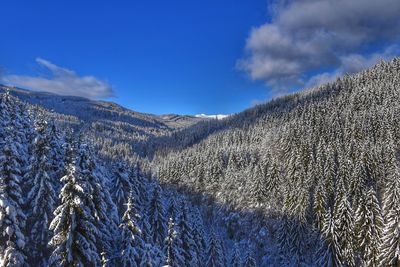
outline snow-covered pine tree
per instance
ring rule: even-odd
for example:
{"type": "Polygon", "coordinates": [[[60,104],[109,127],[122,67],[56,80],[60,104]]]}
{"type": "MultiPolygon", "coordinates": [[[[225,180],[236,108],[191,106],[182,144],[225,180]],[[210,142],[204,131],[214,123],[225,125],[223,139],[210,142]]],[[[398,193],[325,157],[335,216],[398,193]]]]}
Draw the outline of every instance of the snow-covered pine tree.
{"type": "Polygon", "coordinates": [[[242,267],[243,265],[241,257],[241,252],[238,244],[235,244],[234,249],[234,251],[231,260],[231,267],[242,267]]]}
{"type": "Polygon", "coordinates": [[[384,199],[384,210],[385,224],[384,228],[381,248],[380,265],[383,266],[400,266],[400,168],[397,161],[395,159],[394,167],[393,171],[387,182],[386,187],[384,199]]]}
{"type": "Polygon", "coordinates": [[[277,231],[277,239],[278,247],[279,251],[278,251],[280,259],[282,265],[287,265],[288,263],[288,257],[290,252],[291,246],[291,236],[290,232],[292,227],[292,220],[288,217],[286,213],[285,213],[280,220],[280,222],[277,231]]]}
{"type": "Polygon", "coordinates": [[[100,254],[96,246],[100,233],[96,226],[96,220],[91,208],[94,207],[91,197],[92,192],[86,176],[82,175],[79,165],[72,162],[67,168],[67,175],[60,180],[65,183],[60,193],[61,203],[54,212],[55,217],[50,225],[50,230],[54,231],[54,235],[49,243],[52,247],[53,251],[49,261],[49,266],[99,266],[101,262],[100,254]]]}
{"type": "Polygon", "coordinates": [[[144,248],[143,249],[143,253],[142,258],[140,262],[140,267],[151,267],[155,266],[153,262],[153,256],[151,252],[152,249],[150,244],[145,244],[144,248]]]}
{"type": "Polygon", "coordinates": [[[187,201],[183,201],[182,215],[178,224],[179,232],[179,238],[181,241],[182,250],[182,254],[184,261],[184,266],[190,266],[192,267],[201,266],[199,260],[197,253],[198,248],[193,236],[193,230],[190,219],[190,214],[187,201]]]}
{"type": "Polygon", "coordinates": [[[147,244],[152,244],[153,240],[152,242],[153,235],[152,237],[152,228],[149,222],[148,215],[149,214],[143,213],[140,225],[141,227],[142,233],[142,237],[143,241],[147,244]]]}
{"type": "Polygon", "coordinates": [[[372,266],[378,266],[379,263],[380,249],[381,244],[380,241],[382,233],[383,223],[383,218],[382,218],[380,205],[376,196],[376,192],[372,186],[364,190],[363,198],[360,202],[358,208],[356,212],[356,230],[359,247],[359,251],[361,254],[362,260],[362,264],[369,267],[372,266]]]}
{"type": "Polygon", "coordinates": [[[127,200],[132,187],[128,171],[126,164],[120,162],[119,161],[114,168],[114,173],[112,181],[112,186],[111,192],[119,211],[120,211],[120,214],[123,214],[123,207],[127,200]]]}
{"type": "Polygon", "coordinates": [[[335,206],[334,217],[335,222],[338,241],[338,248],[340,252],[339,254],[341,258],[341,263],[345,265],[350,267],[355,265],[354,244],[354,213],[351,206],[346,193],[342,191],[338,195],[335,206]]]}
{"type": "Polygon", "coordinates": [[[2,140],[0,155],[0,266],[12,267],[26,266],[26,257],[24,253],[25,242],[25,237],[23,231],[25,225],[26,217],[21,208],[21,206],[24,202],[20,185],[21,177],[21,168],[18,161],[19,155],[18,151],[15,146],[15,141],[10,135],[2,140]]]}
{"type": "Polygon", "coordinates": [[[341,258],[342,258],[339,247],[338,232],[337,226],[335,221],[330,210],[328,210],[325,215],[325,219],[323,225],[321,236],[322,241],[318,253],[318,266],[331,267],[342,266],[341,258]]]}
{"type": "Polygon", "coordinates": [[[155,262],[155,259],[153,251],[153,247],[149,244],[145,244],[143,250],[143,254],[140,263],[139,267],[155,267],[159,265],[155,262]]]}
{"type": "Polygon", "coordinates": [[[175,225],[172,218],[170,218],[168,224],[168,232],[167,236],[165,240],[165,246],[166,250],[165,257],[165,263],[164,267],[186,266],[192,266],[190,265],[186,265],[185,263],[185,259],[183,258],[182,243],[176,230],[175,229],[175,225]]]}
{"type": "Polygon", "coordinates": [[[93,215],[95,220],[95,225],[99,232],[97,238],[96,246],[98,251],[102,254],[107,262],[114,252],[115,247],[114,244],[114,236],[118,233],[116,221],[119,220],[115,205],[112,200],[105,181],[106,179],[105,175],[101,172],[101,167],[95,157],[90,148],[87,144],[83,143],[79,145],[77,159],[77,165],[82,176],[82,180],[86,182],[88,192],[90,192],[88,198],[88,207],[93,215]]]}
{"type": "Polygon", "coordinates": [[[150,234],[152,238],[151,239],[152,243],[162,249],[167,232],[166,223],[167,221],[165,216],[165,212],[164,205],[162,201],[162,191],[161,186],[157,183],[155,183],[153,191],[153,195],[150,203],[149,210],[149,224],[151,228],[150,234]]]}
{"type": "Polygon", "coordinates": [[[50,177],[49,173],[54,175],[52,163],[49,158],[51,154],[48,132],[47,123],[42,117],[35,122],[36,136],[34,140],[33,153],[31,160],[31,164],[28,171],[25,176],[27,187],[30,188],[27,198],[28,212],[29,235],[28,244],[29,251],[28,252],[29,261],[38,266],[46,266],[46,261],[50,253],[48,245],[51,236],[48,229],[49,225],[53,218],[53,212],[55,209],[57,198],[54,188],[54,177],[50,177]]]}
{"type": "Polygon", "coordinates": [[[209,239],[208,244],[208,248],[206,257],[207,257],[205,264],[206,267],[222,267],[226,266],[226,261],[225,256],[221,242],[220,238],[219,238],[215,232],[215,230],[212,230],[209,239]]]}
{"type": "Polygon", "coordinates": [[[120,262],[121,266],[128,267],[134,267],[140,265],[140,260],[143,254],[143,241],[141,238],[141,231],[138,225],[138,220],[140,219],[140,215],[137,212],[134,195],[132,191],[126,205],[126,210],[122,218],[121,223],[119,227],[121,230],[121,244],[120,251],[121,249],[120,262]]]}
{"type": "Polygon", "coordinates": [[[168,217],[173,219],[175,221],[173,222],[178,222],[178,220],[180,217],[179,204],[178,206],[177,199],[177,195],[175,192],[171,192],[169,195],[169,202],[168,209],[167,214],[168,212],[168,217]]]}
{"type": "Polygon", "coordinates": [[[323,185],[323,178],[321,177],[318,182],[315,195],[314,198],[314,204],[313,208],[315,216],[315,226],[318,231],[322,231],[322,229],[325,217],[326,211],[326,194],[323,185]]]}
{"type": "Polygon", "coordinates": [[[276,197],[279,190],[280,183],[279,170],[277,165],[275,161],[272,160],[275,158],[271,157],[271,161],[273,161],[267,166],[266,173],[266,189],[268,193],[274,197],[276,197]]]}
{"type": "Polygon", "coordinates": [[[252,253],[253,252],[249,249],[248,249],[246,254],[245,256],[244,263],[244,267],[255,267],[257,266],[256,261],[253,256],[252,253]]]}
{"type": "Polygon", "coordinates": [[[264,174],[261,169],[260,165],[255,165],[251,173],[252,175],[252,180],[251,178],[252,183],[250,192],[251,196],[251,199],[255,202],[253,203],[257,206],[262,205],[267,197],[267,189],[266,187],[267,185],[264,174]]]}
{"type": "Polygon", "coordinates": [[[135,199],[136,204],[137,202],[138,213],[144,212],[143,211],[143,207],[145,203],[144,204],[145,201],[143,195],[143,194],[147,193],[142,191],[146,191],[142,184],[142,177],[140,173],[139,166],[138,166],[130,168],[128,175],[129,175],[129,181],[131,188],[130,196],[133,196],[135,199]]]}
{"type": "Polygon", "coordinates": [[[56,125],[55,121],[49,121],[49,135],[48,133],[49,141],[49,145],[50,151],[49,159],[51,162],[52,169],[50,175],[55,177],[55,184],[58,194],[60,189],[61,185],[59,179],[64,175],[62,175],[65,169],[64,160],[65,155],[65,151],[63,146],[64,142],[64,137],[62,133],[56,125]]]}
{"type": "Polygon", "coordinates": [[[205,237],[206,237],[203,220],[202,216],[201,216],[199,208],[195,207],[193,207],[193,209],[191,213],[192,217],[192,222],[194,223],[193,228],[193,237],[197,246],[197,256],[200,263],[204,262],[205,254],[206,249],[207,245],[205,237]]]}

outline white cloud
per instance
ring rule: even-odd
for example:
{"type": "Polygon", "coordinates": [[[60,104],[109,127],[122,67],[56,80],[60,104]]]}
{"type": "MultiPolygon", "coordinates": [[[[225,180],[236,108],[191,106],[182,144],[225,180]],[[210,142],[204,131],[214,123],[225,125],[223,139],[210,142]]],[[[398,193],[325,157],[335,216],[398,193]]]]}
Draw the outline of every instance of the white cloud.
{"type": "Polygon", "coordinates": [[[85,97],[92,99],[110,97],[114,95],[112,86],[107,81],[100,80],[93,76],[79,76],[73,71],[56,65],[42,58],[37,58],[36,62],[50,72],[50,76],[51,77],[18,75],[5,75],[2,79],[5,83],[37,91],[42,91],[49,92],[61,95],[69,95],[85,97]]]}
{"type": "Polygon", "coordinates": [[[309,78],[305,85],[307,87],[311,87],[333,81],[339,77],[345,74],[349,74],[358,72],[366,69],[371,67],[377,63],[381,60],[388,60],[400,54],[400,46],[396,45],[388,46],[383,52],[377,52],[370,54],[366,56],[358,54],[351,54],[344,56],[340,58],[340,66],[331,72],[326,72],[315,75],[309,78]]]}
{"type": "Polygon", "coordinates": [[[400,31],[400,1],[396,0],[295,0],[277,0],[270,9],[271,21],[252,29],[246,43],[246,56],[237,62],[239,68],[245,71],[255,80],[263,80],[277,91],[284,91],[293,86],[302,86],[334,78],[342,72],[353,72],[361,70],[372,65],[382,57],[399,55],[397,48],[388,53],[392,46],[399,41],[400,31]],[[359,53],[368,46],[387,51],[382,53],[359,53]],[[329,73],[323,73],[307,79],[310,72],[317,72],[321,69],[334,69],[329,73]]]}

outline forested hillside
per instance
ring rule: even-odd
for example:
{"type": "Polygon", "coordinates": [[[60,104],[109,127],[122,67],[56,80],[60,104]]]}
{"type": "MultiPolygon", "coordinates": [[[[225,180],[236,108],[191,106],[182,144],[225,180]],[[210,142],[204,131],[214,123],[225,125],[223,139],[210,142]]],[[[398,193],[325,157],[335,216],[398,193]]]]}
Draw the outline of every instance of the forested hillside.
{"type": "Polygon", "coordinates": [[[202,266],[207,262],[219,261],[222,254],[221,240],[216,234],[210,235],[203,222],[204,209],[191,203],[190,199],[171,188],[162,188],[156,178],[143,173],[138,162],[132,164],[122,161],[106,162],[97,157],[92,146],[93,139],[86,136],[84,131],[73,131],[63,115],[51,113],[39,107],[27,104],[12,96],[8,91],[0,95],[1,119],[0,145],[0,266],[160,266],[167,264],[174,266],[202,266]]]}
{"type": "Polygon", "coordinates": [[[170,115],[159,116],[155,115],[136,112],[130,110],[111,102],[90,100],[82,97],[64,96],[41,92],[34,92],[13,87],[0,86],[0,92],[8,91],[12,95],[17,97],[27,103],[45,108],[55,114],[60,114],[63,118],[56,118],[57,121],[63,120],[67,126],[81,132],[85,135],[94,138],[95,150],[104,157],[118,154],[119,158],[123,158],[128,161],[134,162],[138,156],[143,157],[149,147],[149,140],[166,135],[180,128],[190,126],[205,119],[192,116],[170,115]]]}
{"type": "MultiPolygon", "coordinates": [[[[62,97],[46,96],[45,104],[33,96],[24,97],[4,86],[0,99],[0,266],[269,266],[398,266],[400,262],[400,58],[388,63],[382,62],[373,68],[353,76],[345,76],[332,83],[277,99],[222,120],[208,120],[182,127],[168,125],[157,118],[137,117],[108,103],[89,107],[94,117],[81,114],[80,98],[68,98],[72,110],[52,109],[62,97]]],[[[175,116],[167,116],[171,122],[175,116]]]]}
{"type": "MultiPolygon", "coordinates": [[[[332,266],[384,266],[399,264],[400,224],[400,175],[399,149],[400,135],[400,59],[395,59],[389,63],[382,62],[373,68],[356,75],[343,77],[334,82],[303,92],[287,96],[253,108],[217,124],[210,129],[195,127],[198,138],[187,143],[174,145],[177,140],[187,140],[192,138],[192,129],[186,129],[166,140],[154,162],[154,166],[161,181],[168,184],[180,185],[190,192],[201,192],[211,197],[217,202],[247,213],[251,210],[264,216],[262,223],[266,223],[275,218],[281,218],[280,222],[272,226],[267,234],[272,236],[277,249],[275,265],[298,265],[304,263],[332,266]],[[312,251],[313,257],[304,256],[312,251]]],[[[237,229],[233,236],[240,239],[241,231],[237,229]]]]}

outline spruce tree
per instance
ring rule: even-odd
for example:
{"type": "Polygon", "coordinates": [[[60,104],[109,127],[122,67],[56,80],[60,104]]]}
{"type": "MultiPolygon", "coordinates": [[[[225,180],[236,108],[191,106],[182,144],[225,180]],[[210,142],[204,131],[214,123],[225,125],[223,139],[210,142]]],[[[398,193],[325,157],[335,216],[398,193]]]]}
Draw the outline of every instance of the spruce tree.
{"type": "Polygon", "coordinates": [[[50,177],[49,173],[54,174],[52,170],[53,168],[52,163],[49,159],[51,153],[48,134],[47,122],[40,118],[35,124],[37,135],[34,141],[34,146],[33,150],[32,163],[25,177],[30,190],[27,197],[27,203],[29,208],[28,221],[30,232],[28,241],[30,262],[43,266],[46,264],[50,251],[48,245],[51,236],[48,229],[50,223],[53,218],[53,213],[57,199],[56,194],[54,189],[55,185],[55,179],[50,177]]]}
{"type": "Polygon", "coordinates": [[[145,244],[143,249],[143,253],[139,266],[142,267],[154,267],[156,266],[154,262],[154,256],[152,252],[153,250],[151,245],[149,244],[145,244]]]}
{"type": "Polygon", "coordinates": [[[186,266],[191,266],[185,264],[185,260],[182,255],[182,243],[176,230],[175,229],[175,225],[172,218],[170,218],[168,224],[168,232],[167,236],[165,240],[165,246],[166,250],[165,257],[165,267],[186,266]]]}
{"type": "Polygon", "coordinates": [[[257,265],[255,259],[253,257],[252,253],[250,249],[248,249],[244,260],[244,267],[256,267],[257,265]]]}
{"type": "Polygon", "coordinates": [[[122,243],[120,261],[122,266],[138,266],[142,253],[143,245],[143,241],[141,238],[141,231],[138,225],[138,221],[140,217],[135,206],[135,201],[132,191],[126,205],[126,210],[124,214],[120,226],[121,232],[121,239],[122,243]]]}
{"type": "Polygon", "coordinates": [[[340,255],[342,264],[350,267],[355,265],[354,244],[354,214],[346,193],[340,193],[337,199],[336,209],[334,215],[335,225],[337,226],[336,230],[338,239],[338,248],[340,252],[339,255],[340,255]]]}
{"type": "Polygon", "coordinates": [[[282,265],[286,265],[289,263],[287,262],[291,247],[291,233],[290,233],[292,226],[292,222],[285,213],[284,215],[280,221],[279,226],[277,230],[277,240],[279,252],[280,260],[282,263],[282,265]]]}
{"type": "Polygon", "coordinates": [[[326,194],[323,185],[322,177],[318,182],[314,199],[314,208],[313,206],[315,217],[315,226],[318,231],[322,231],[322,229],[325,217],[326,211],[326,194]]]}
{"type": "Polygon", "coordinates": [[[318,266],[334,267],[338,266],[342,266],[340,250],[339,245],[338,235],[338,231],[336,223],[332,215],[330,210],[328,210],[325,215],[325,218],[322,230],[321,238],[322,240],[320,248],[318,253],[319,257],[318,262],[318,266]]]}
{"type": "Polygon", "coordinates": [[[166,225],[167,219],[166,221],[164,206],[162,200],[162,190],[159,184],[156,182],[153,192],[153,196],[150,203],[149,212],[149,223],[151,227],[151,231],[150,234],[152,238],[151,240],[153,244],[161,248],[163,247],[164,240],[166,236],[167,232],[166,225]]]}
{"type": "Polygon", "coordinates": [[[169,199],[168,214],[169,218],[173,218],[173,219],[176,223],[180,217],[179,205],[178,205],[177,201],[177,197],[175,193],[171,193],[173,194],[170,194],[169,199]]]}
{"type": "Polygon", "coordinates": [[[254,202],[257,206],[261,205],[265,200],[267,196],[267,191],[265,178],[263,173],[259,165],[256,165],[252,171],[252,183],[250,193],[251,191],[251,197],[254,202]]]}
{"type": "Polygon", "coordinates": [[[19,154],[14,144],[15,140],[10,136],[7,136],[0,145],[2,146],[0,157],[0,266],[25,266],[26,262],[26,257],[24,251],[26,241],[23,232],[25,225],[26,217],[21,208],[21,206],[24,202],[20,185],[21,179],[21,168],[19,162],[18,163],[19,154]]]}
{"type": "Polygon", "coordinates": [[[60,193],[61,203],[54,212],[55,217],[50,225],[50,230],[54,231],[54,235],[49,243],[52,247],[53,251],[49,261],[49,265],[54,266],[100,266],[100,254],[96,246],[100,233],[96,226],[96,220],[91,209],[94,205],[91,199],[91,193],[87,178],[83,176],[78,166],[74,162],[68,166],[67,175],[60,180],[65,183],[60,193]]]}
{"type": "Polygon", "coordinates": [[[197,254],[198,248],[193,236],[193,229],[190,220],[190,215],[187,202],[183,200],[182,215],[178,225],[179,231],[179,235],[182,245],[182,252],[185,266],[190,266],[195,267],[200,265],[199,259],[197,254]]]}
{"type": "Polygon", "coordinates": [[[213,229],[210,235],[208,243],[207,258],[205,264],[206,267],[222,267],[226,266],[225,259],[225,257],[221,241],[213,229]]]}
{"type": "Polygon", "coordinates": [[[380,265],[383,266],[400,266],[400,169],[396,161],[394,171],[389,178],[386,187],[384,202],[384,210],[385,224],[384,228],[381,248],[380,265]]]}
{"type": "Polygon", "coordinates": [[[382,233],[383,220],[379,203],[374,189],[375,188],[371,187],[364,192],[363,198],[360,202],[358,208],[356,212],[356,229],[358,242],[359,246],[359,250],[361,254],[363,265],[368,266],[376,266],[379,264],[380,248],[380,241],[382,233]]]}
{"type": "Polygon", "coordinates": [[[127,167],[126,165],[122,163],[118,163],[114,168],[114,173],[112,183],[112,197],[114,198],[115,202],[116,203],[121,214],[123,213],[123,205],[128,202],[127,201],[132,187],[130,180],[129,174],[127,171],[127,167]]]}
{"type": "Polygon", "coordinates": [[[235,244],[234,248],[234,252],[232,256],[231,263],[231,267],[242,267],[243,265],[241,257],[240,249],[238,244],[235,244]]]}
{"type": "Polygon", "coordinates": [[[193,229],[193,238],[194,238],[197,249],[196,254],[197,252],[197,257],[200,263],[204,262],[206,247],[207,246],[206,239],[206,235],[205,233],[203,220],[199,209],[195,206],[192,212],[191,211],[192,219],[193,224],[194,222],[193,229]]]}

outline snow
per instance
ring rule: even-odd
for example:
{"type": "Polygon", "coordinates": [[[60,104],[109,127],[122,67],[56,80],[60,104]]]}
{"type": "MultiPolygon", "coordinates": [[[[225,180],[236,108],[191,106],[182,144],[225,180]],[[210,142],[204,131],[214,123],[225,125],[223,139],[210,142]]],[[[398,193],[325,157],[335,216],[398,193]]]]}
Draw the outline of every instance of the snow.
{"type": "Polygon", "coordinates": [[[194,116],[198,118],[203,118],[218,119],[218,120],[226,118],[230,116],[231,115],[220,114],[210,115],[202,114],[198,114],[194,116]]]}

